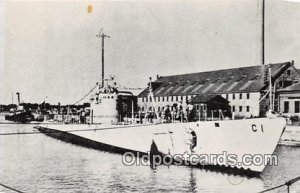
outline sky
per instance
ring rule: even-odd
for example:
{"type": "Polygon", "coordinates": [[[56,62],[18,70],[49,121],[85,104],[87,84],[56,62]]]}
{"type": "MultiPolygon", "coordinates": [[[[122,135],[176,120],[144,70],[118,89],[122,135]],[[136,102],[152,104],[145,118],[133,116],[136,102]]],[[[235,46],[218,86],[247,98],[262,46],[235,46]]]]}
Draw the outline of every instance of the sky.
{"type": "MultiPolygon", "coordinates": [[[[229,68],[233,68],[257,65],[261,65],[261,0],[154,0],[132,0],[66,1],[0,1],[0,104],[7,104],[12,102],[12,92],[15,100],[15,92],[21,92],[21,101],[42,103],[45,99],[52,104],[71,104],[75,102],[88,92],[101,78],[101,40],[95,37],[101,29],[111,37],[105,40],[105,76],[114,75],[119,85],[134,88],[145,88],[150,77],[188,73],[229,68]],[[92,12],[88,12],[88,5],[92,6],[92,12]]],[[[292,1],[266,0],[265,43],[265,63],[274,63],[295,60],[295,68],[300,68],[300,3],[292,1]]]]}

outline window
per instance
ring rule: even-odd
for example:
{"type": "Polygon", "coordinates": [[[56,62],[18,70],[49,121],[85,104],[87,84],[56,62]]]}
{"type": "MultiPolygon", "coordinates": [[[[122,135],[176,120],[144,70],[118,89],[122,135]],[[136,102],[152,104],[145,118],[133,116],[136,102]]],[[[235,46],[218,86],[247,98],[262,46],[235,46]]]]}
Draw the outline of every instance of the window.
{"type": "Polygon", "coordinates": [[[288,113],[289,111],[289,101],[284,101],[284,113],[288,113]]]}
{"type": "Polygon", "coordinates": [[[235,112],[235,106],[232,106],[232,112],[235,112]]]}
{"type": "Polygon", "coordinates": [[[232,74],[227,74],[229,75],[226,79],[225,78],[223,82],[226,83],[232,79],[233,78],[232,74]]]}
{"type": "Polygon", "coordinates": [[[228,101],[228,94],[226,94],[226,98],[228,101]]]}
{"type": "Polygon", "coordinates": [[[291,74],[291,70],[287,70],[287,76],[290,76],[291,74]]]}
{"type": "Polygon", "coordinates": [[[148,97],[146,97],[146,102],[148,102],[148,97]]]}
{"type": "Polygon", "coordinates": [[[242,93],[239,94],[239,99],[242,99],[242,93]]]}
{"type": "Polygon", "coordinates": [[[247,99],[250,99],[250,93],[247,93],[247,99]]]}
{"type": "Polygon", "coordinates": [[[142,97],[142,102],[144,102],[144,97],[142,97]]]}
{"type": "Polygon", "coordinates": [[[235,94],[232,94],[232,98],[234,101],[235,97],[235,94]]]}
{"type": "Polygon", "coordinates": [[[162,102],[164,102],[164,97],[162,97],[162,102]]]}
{"type": "Polygon", "coordinates": [[[169,100],[168,95],[166,98],[167,103],[169,100]]]}
{"type": "Polygon", "coordinates": [[[160,97],[157,97],[157,101],[160,102],[160,97]]]}
{"type": "Polygon", "coordinates": [[[295,113],[299,113],[300,112],[299,109],[300,111],[299,106],[300,102],[299,101],[295,101],[295,113]]]}
{"type": "Polygon", "coordinates": [[[248,105],[246,108],[247,113],[248,112],[250,111],[250,107],[248,105]]]}
{"type": "Polygon", "coordinates": [[[242,112],[242,106],[239,106],[239,112],[242,112]]]}
{"type": "Polygon", "coordinates": [[[219,81],[221,79],[219,77],[214,80],[212,80],[212,83],[215,83],[219,81]]]}
{"type": "Polygon", "coordinates": [[[173,102],[173,97],[171,95],[171,102],[173,102]]]}
{"type": "Polygon", "coordinates": [[[243,74],[243,75],[239,77],[236,81],[238,82],[242,80],[247,77],[246,74],[243,74]]]}
{"type": "Polygon", "coordinates": [[[181,101],[183,101],[183,96],[181,94],[181,101]]]}
{"type": "Polygon", "coordinates": [[[176,96],[175,99],[175,101],[178,101],[178,96],[176,96]]]}
{"type": "Polygon", "coordinates": [[[250,78],[251,82],[253,80],[257,80],[260,75],[261,74],[256,74],[250,78]]]}

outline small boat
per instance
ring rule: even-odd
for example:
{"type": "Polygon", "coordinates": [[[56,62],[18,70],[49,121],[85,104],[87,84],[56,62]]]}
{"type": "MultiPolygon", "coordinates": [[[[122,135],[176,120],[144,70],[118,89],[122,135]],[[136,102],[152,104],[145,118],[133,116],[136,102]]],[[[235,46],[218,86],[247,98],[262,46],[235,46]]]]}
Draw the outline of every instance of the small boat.
{"type": "Polygon", "coordinates": [[[7,115],[5,115],[5,120],[21,123],[26,123],[30,122],[34,120],[34,117],[31,111],[30,110],[26,110],[23,105],[20,104],[20,93],[18,92],[16,93],[18,100],[18,101],[16,109],[13,109],[15,108],[10,109],[10,113],[7,115]]]}
{"type": "Polygon", "coordinates": [[[31,111],[29,110],[24,109],[24,106],[20,105],[19,93],[17,93],[18,97],[18,104],[16,109],[10,109],[10,113],[7,115],[5,115],[5,120],[11,121],[19,123],[26,123],[30,122],[34,120],[34,117],[31,111]]]}
{"type": "Polygon", "coordinates": [[[21,123],[26,123],[30,122],[34,120],[34,117],[30,111],[18,110],[17,110],[13,112],[9,112],[11,113],[7,115],[5,115],[5,120],[21,123]]]}

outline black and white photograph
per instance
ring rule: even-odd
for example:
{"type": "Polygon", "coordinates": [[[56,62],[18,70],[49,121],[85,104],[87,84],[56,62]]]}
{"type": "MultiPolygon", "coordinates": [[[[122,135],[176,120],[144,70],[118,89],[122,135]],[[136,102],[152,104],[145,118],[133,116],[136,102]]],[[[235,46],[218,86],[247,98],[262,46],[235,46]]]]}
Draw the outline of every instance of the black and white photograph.
{"type": "Polygon", "coordinates": [[[11,0],[0,0],[0,193],[87,193],[132,192],[255,193],[300,193],[300,0],[11,0]]]}

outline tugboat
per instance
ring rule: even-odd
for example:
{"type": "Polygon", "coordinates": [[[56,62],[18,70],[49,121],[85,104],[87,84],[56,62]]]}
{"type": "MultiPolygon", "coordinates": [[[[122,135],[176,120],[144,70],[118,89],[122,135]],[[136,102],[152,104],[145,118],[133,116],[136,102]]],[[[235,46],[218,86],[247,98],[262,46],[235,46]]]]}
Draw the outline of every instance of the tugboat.
{"type": "MultiPolygon", "coordinates": [[[[168,123],[163,123],[158,114],[154,104],[153,109],[156,114],[156,122],[152,123],[134,124],[134,120],[130,125],[127,125],[118,118],[120,114],[118,110],[118,101],[122,94],[114,84],[104,84],[104,59],[102,58],[102,82],[94,93],[91,103],[91,107],[90,120],[88,124],[58,124],[52,125],[42,124],[36,127],[39,131],[49,136],[76,144],[86,146],[92,148],[111,152],[122,153],[131,152],[138,156],[152,154],[150,155],[158,154],[162,156],[169,155],[173,158],[177,155],[189,154],[187,156],[198,155],[222,155],[225,153],[228,155],[235,155],[235,163],[223,162],[217,159],[211,162],[202,163],[200,159],[196,160],[199,164],[208,168],[217,168],[247,172],[255,174],[260,174],[266,166],[263,164],[247,164],[242,162],[246,154],[251,156],[260,155],[272,155],[285,128],[286,124],[286,120],[269,112],[269,117],[237,120],[229,120],[207,121],[168,123]]],[[[154,102],[151,83],[150,80],[149,89],[149,99],[154,102]]],[[[102,57],[104,52],[104,39],[105,35],[101,33],[102,41],[102,57]]],[[[180,160],[190,162],[188,158],[180,157],[180,160]]],[[[132,121],[135,118],[132,112],[132,121]]]]}
{"type": "Polygon", "coordinates": [[[26,123],[30,122],[34,120],[34,116],[33,115],[29,110],[25,110],[23,106],[20,103],[20,93],[16,92],[18,99],[17,109],[11,109],[9,114],[7,115],[5,115],[5,120],[11,121],[19,123],[26,123]]]}

